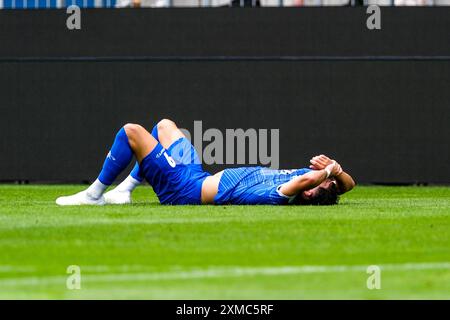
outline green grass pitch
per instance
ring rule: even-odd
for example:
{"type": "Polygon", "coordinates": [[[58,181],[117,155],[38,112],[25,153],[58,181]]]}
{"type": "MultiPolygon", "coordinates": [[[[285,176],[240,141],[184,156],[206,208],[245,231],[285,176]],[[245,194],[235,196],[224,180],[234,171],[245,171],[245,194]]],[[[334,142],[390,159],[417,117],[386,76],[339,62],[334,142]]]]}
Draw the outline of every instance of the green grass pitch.
{"type": "Polygon", "coordinates": [[[204,299],[409,299],[450,299],[450,187],[358,187],[352,192],[342,197],[340,205],[331,207],[210,206],[161,206],[148,186],[136,189],[133,205],[96,207],[57,207],[54,203],[55,197],[82,190],[85,186],[36,186],[2,185],[0,189],[0,299],[7,299],[204,299]],[[81,290],[69,290],[66,286],[68,265],[78,265],[81,271],[81,290]],[[368,290],[366,282],[370,274],[366,273],[368,265],[378,265],[381,269],[381,289],[368,290]]]}

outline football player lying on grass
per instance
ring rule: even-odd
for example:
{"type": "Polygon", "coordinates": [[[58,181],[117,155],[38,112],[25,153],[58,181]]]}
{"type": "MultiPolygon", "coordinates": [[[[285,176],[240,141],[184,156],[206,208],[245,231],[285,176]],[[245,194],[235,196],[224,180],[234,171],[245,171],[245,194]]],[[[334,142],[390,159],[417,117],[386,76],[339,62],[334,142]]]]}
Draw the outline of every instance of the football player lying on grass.
{"type": "Polygon", "coordinates": [[[290,170],[277,170],[261,167],[246,167],[226,169],[213,175],[204,171],[195,149],[174,122],[164,118],[150,132],[138,124],[127,124],[119,130],[101,171],[95,182],[85,190],[72,196],[60,197],[55,201],[59,205],[95,205],[131,203],[131,193],[145,178],[153,188],[161,204],[186,205],[215,204],[219,205],[232,204],[241,204],[254,205],[258,204],[281,205],[291,204],[302,205],[312,204],[319,205],[328,205],[337,204],[339,195],[351,190],[355,184],[351,176],[345,172],[337,162],[323,155],[313,157],[309,168],[290,170]],[[114,189],[104,194],[105,191],[132,160],[134,154],[138,162],[128,177],[114,189]]]}

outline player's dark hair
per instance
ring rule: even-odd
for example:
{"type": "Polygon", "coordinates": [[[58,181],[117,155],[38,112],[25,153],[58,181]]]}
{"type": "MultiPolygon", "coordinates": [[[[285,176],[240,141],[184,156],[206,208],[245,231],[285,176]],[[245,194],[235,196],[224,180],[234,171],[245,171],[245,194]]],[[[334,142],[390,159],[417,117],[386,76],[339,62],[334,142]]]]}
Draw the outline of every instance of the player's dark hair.
{"type": "Polygon", "coordinates": [[[331,183],[328,188],[319,187],[317,192],[314,196],[307,199],[301,198],[303,197],[297,196],[296,199],[295,204],[302,205],[336,205],[339,201],[339,197],[337,187],[335,183],[331,183]]]}

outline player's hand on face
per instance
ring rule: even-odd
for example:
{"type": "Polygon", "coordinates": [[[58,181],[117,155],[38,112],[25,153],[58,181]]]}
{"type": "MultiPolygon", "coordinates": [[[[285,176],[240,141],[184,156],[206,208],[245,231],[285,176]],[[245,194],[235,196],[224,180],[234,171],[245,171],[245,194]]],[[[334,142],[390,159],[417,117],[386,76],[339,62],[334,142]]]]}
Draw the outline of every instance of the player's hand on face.
{"type": "Polygon", "coordinates": [[[337,176],[342,173],[342,169],[340,165],[340,164],[333,160],[332,161],[329,165],[326,166],[326,170],[327,169],[331,172],[331,176],[337,176]]]}
{"type": "Polygon", "coordinates": [[[336,177],[340,175],[343,171],[343,170],[341,166],[339,163],[335,162],[335,172],[332,172],[333,176],[336,177]]]}
{"type": "Polygon", "coordinates": [[[310,166],[311,169],[318,170],[324,169],[324,168],[333,163],[333,160],[324,155],[320,155],[313,157],[310,161],[311,165],[310,166]]]}
{"type": "Polygon", "coordinates": [[[311,162],[310,168],[314,170],[320,170],[325,168],[326,166],[322,165],[324,164],[320,162],[318,158],[320,156],[316,156],[310,159],[310,164],[311,162]]]}
{"type": "Polygon", "coordinates": [[[324,161],[330,164],[335,163],[335,173],[334,171],[333,176],[337,177],[338,176],[341,174],[342,174],[343,170],[340,164],[335,160],[329,158],[323,155],[321,155],[320,158],[324,161]]]}

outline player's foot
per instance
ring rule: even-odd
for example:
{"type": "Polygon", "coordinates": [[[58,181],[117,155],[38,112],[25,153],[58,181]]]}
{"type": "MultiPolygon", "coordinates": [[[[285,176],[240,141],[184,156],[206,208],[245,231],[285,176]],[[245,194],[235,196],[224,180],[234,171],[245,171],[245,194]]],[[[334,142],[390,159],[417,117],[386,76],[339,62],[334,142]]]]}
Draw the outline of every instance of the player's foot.
{"type": "Polygon", "coordinates": [[[56,199],[56,205],[67,206],[88,205],[102,205],[106,204],[103,194],[100,198],[96,199],[92,197],[88,194],[86,190],[85,190],[70,196],[66,196],[60,197],[56,199]]]}
{"type": "Polygon", "coordinates": [[[127,191],[120,191],[116,188],[104,194],[105,202],[108,204],[130,204],[131,202],[131,192],[127,191]]]}

